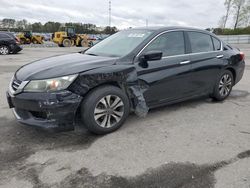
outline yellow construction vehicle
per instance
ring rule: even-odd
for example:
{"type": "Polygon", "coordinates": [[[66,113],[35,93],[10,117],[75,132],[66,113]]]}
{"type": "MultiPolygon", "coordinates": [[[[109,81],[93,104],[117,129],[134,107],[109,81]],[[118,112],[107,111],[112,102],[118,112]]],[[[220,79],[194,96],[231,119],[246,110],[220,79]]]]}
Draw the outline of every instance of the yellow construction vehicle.
{"type": "Polygon", "coordinates": [[[32,44],[30,43],[37,44],[43,44],[43,41],[44,37],[40,35],[33,35],[31,31],[24,31],[20,33],[17,36],[17,38],[19,38],[21,44],[32,44]]]}
{"type": "Polygon", "coordinates": [[[84,34],[76,34],[75,29],[74,27],[62,27],[61,26],[60,31],[56,32],[53,35],[52,33],[52,38],[53,42],[55,42],[60,47],[68,47],[76,45],[76,46],[81,47],[89,47],[93,46],[93,40],[91,39],[89,39],[88,35],[84,34]]]}

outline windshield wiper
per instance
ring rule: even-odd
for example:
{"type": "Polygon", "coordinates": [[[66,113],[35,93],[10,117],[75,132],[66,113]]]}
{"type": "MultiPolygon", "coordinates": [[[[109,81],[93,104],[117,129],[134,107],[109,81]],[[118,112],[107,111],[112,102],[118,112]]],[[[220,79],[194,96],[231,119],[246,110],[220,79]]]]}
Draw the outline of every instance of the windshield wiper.
{"type": "Polygon", "coordinates": [[[86,55],[97,56],[99,56],[97,54],[89,53],[85,53],[86,55]]]}

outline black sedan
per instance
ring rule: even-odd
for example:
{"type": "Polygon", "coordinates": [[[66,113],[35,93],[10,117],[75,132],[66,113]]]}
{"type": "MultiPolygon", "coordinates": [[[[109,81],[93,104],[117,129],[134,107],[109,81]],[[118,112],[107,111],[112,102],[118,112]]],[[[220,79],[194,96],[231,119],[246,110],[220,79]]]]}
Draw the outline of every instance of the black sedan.
{"type": "Polygon", "coordinates": [[[160,106],[174,103],[202,96],[211,97],[218,101],[222,101],[228,97],[234,85],[240,81],[243,75],[245,65],[243,53],[223,42],[216,36],[206,31],[191,28],[173,27],[163,28],[145,28],[131,29],[119,32],[111,36],[84,52],[76,53],[48,58],[25,65],[16,72],[11,81],[7,95],[8,102],[19,122],[40,128],[62,130],[73,130],[77,119],[81,118],[81,124],[93,133],[100,134],[105,134],[116,130],[122,126],[130,112],[134,112],[140,116],[145,116],[149,109],[160,106]]]}
{"type": "Polygon", "coordinates": [[[0,55],[6,55],[11,53],[13,54],[17,53],[23,49],[19,46],[19,39],[15,37],[12,33],[8,32],[0,32],[0,55]]]}

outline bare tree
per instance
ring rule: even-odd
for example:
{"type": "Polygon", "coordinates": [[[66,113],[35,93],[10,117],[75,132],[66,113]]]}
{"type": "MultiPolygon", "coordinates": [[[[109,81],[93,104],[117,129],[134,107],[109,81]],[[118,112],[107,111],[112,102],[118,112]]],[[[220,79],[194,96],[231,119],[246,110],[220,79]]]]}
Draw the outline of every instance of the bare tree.
{"type": "Polygon", "coordinates": [[[234,16],[234,29],[236,29],[239,25],[240,21],[242,21],[244,13],[244,6],[246,2],[246,0],[233,0],[234,16]]]}
{"type": "Polygon", "coordinates": [[[250,0],[249,0],[243,8],[242,13],[242,26],[246,27],[250,26],[250,0]]]}
{"type": "Polygon", "coordinates": [[[218,22],[218,27],[220,28],[224,28],[225,16],[222,16],[218,22]]]}
{"type": "Polygon", "coordinates": [[[223,26],[221,27],[225,28],[227,23],[230,12],[230,11],[232,7],[233,0],[225,0],[224,5],[226,8],[226,15],[222,17],[222,20],[223,26]]]}

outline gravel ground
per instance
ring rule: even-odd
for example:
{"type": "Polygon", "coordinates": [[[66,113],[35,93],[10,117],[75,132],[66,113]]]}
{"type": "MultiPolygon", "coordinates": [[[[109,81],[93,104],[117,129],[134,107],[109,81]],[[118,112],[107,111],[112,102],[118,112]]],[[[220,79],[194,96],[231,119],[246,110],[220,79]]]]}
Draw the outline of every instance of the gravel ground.
{"type": "Polygon", "coordinates": [[[0,56],[0,171],[0,187],[20,188],[37,187],[111,187],[115,188],[122,187],[182,187],[205,188],[210,187],[223,188],[250,188],[250,182],[250,70],[250,45],[238,45],[246,54],[247,65],[244,76],[240,83],[235,86],[229,98],[224,102],[216,103],[208,99],[198,99],[156,109],[150,111],[146,118],[140,118],[134,115],[130,116],[124,126],[119,130],[111,134],[103,136],[95,136],[84,130],[62,133],[50,133],[34,129],[17,123],[11,111],[7,106],[5,94],[10,78],[18,67],[35,60],[51,56],[80,51],[83,48],[70,48],[25,47],[21,53],[16,55],[0,56]]]}

